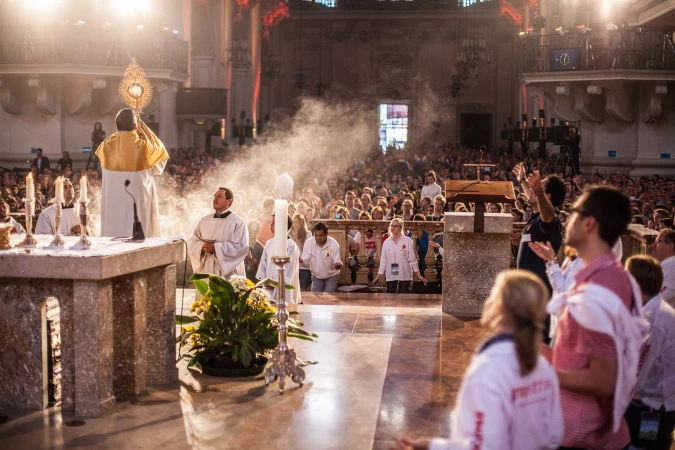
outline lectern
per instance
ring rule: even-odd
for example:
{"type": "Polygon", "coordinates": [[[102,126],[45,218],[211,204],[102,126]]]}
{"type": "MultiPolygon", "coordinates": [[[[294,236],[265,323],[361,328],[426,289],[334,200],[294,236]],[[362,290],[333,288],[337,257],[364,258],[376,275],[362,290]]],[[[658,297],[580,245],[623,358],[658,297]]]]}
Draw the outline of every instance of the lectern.
{"type": "Polygon", "coordinates": [[[457,315],[475,317],[481,314],[483,307],[498,273],[509,268],[511,253],[511,236],[513,228],[513,219],[510,214],[485,214],[485,203],[515,203],[515,193],[511,182],[460,181],[450,181],[446,182],[446,197],[449,202],[475,203],[474,213],[445,213],[443,272],[443,312],[457,315]]]}
{"type": "Polygon", "coordinates": [[[445,195],[448,202],[475,203],[474,230],[475,233],[483,233],[485,221],[485,203],[515,203],[516,198],[512,182],[496,181],[477,181],[455,180],[446,180],[445,185],[445,195]]]}

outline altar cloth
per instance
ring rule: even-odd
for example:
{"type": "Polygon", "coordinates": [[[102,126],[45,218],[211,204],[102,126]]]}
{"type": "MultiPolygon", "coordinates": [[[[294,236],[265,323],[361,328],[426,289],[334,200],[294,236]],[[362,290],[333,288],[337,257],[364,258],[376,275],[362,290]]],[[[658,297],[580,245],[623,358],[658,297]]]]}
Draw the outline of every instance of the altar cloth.
{"type": "MultiPolygon", "coordinates": [[[[176,242],[186,239],[182,236],[174,237],[163,237],[147,238],[142,242],[127,242],[119,238],[101,237],[88,237],[94,246],[88,250],[75,250],[71,248],[80,240],[80,236],[61,236],[66,243],[67,249],[45,249],[44,246],[48,246],[53,239],[53,235],[34,235],[39,244],[38,248],[32,250],[30,254],[46,256],[73,257],[93,257],[110,256],[147,248],[158,247],[168,243],[176,242]]],[[[10,242],[14,248],[6,250],[0,250],[0,256],[16,254],[27,255],[26,251],[16,247],[25,237],[25,235],[11,235],[10,242]]]]}

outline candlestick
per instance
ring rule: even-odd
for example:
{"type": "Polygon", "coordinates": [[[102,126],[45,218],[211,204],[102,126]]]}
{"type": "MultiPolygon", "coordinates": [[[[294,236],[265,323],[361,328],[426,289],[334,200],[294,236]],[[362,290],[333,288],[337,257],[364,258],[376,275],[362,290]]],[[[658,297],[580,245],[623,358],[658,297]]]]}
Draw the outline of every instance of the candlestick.
{"type": "Polygon", "coordinates": [[[87,208],[87,201],[80,201],[80,239],[77,244],[72,247],[73,250],[89,250],[93,247],[93,243],[89,240],[86,234],[87,225],[88,221],[87,208]]]}
{"type": "Polygon", "coordinates": [[[288,201],[283,199],[275,200],[275,229],[274,256],[283,257],[287,257],[287,241],[286,237],[288,232],[288,226],[287,222],[288,212],[288,201]]]}
{"type": "Polygon", "coordinates": [[[277,301],[277,317],[278,325],[279,343],[272,355],[272,362],[265,372],[265,382],[266,386],[278,379],[279,381],[279,392],[283,395],[285,388],[285,380],[286,376],[290,376],[292,381],[300,386],[304,385],[305,374],[304,370],[296,366],[296,356],[295,351],[288,346],[287,339],[287,321],[289,316],[286,308],[284,274],[284,266],[290,262],[291,258],[287,256],[283,257],[274,256],[271,259],[273,263],[277,265],[278,276],[277,301]]]}
{"type": "MultiPolygon", "coordinates": [[[[25,206],[26,228],[26,236],[16,247],[23,249],[27,252],[31,252],[38,247],[38,243],[32,233],[32,221],[34,210],[35,197],[34,194],[31,198],[27,196],[24,200],[25,206]]],[[[28,176],[32,179],[31,174],[28,176]]],[[[31,185],[32,187],[32,180],[31,185]]]]}
{"type": "MultiPolygon", "coordinates": [[[[60,228],[60,224],[62,215],[62,206],[61,202],[54,202],[54,209],[55,213],[54,218],[54,238],[48,246],[45,246],[45,249],[54,250],[58,250],[67,248],[65,242],[61,236],[60,228]]],[[[61,188],[63,191],[63,184],[61,181],[61,188]]]]}
{"type": "Polygon", "coordinates": [[[60,204],[64,202],[64,186],[63,177],[58,177],[55,181],[55,201],[54,199],[55,204],[60,204]]]}
{"type": "MultiPolygon", "coordinates": [[[[87,177],[83,175],[80,179],[80,192],[79,203],[86,203],[88,202],[87,191],[87,177]]],[[[85,205],[85,209],[86,211],[86,207],[85,205]]]]}
{"type": "Polygon", "coordinates": [[[26,178],[26,198],[30,200],[34,200],[35,198],[35,185],[34,185],[32,173],[29,173],[26,178]]]}

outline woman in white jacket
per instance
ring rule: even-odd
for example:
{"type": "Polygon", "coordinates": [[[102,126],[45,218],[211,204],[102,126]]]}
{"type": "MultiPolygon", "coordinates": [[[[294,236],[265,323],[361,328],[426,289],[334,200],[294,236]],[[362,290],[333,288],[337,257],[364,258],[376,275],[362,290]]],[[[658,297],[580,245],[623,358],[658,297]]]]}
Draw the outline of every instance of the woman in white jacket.
{"type": "Polygon", "coordinates": [[[501,273],[498,277],[483,312],[481,323],[496,334],[486,341],[474,356],[466,374],[459,392],[449,439],[437,439],[415,443],[407,439],[394,438],[398,449],[412,449],[449,450],[453,449],[512,450],[558,449],[563,437],[563,420],[559,394],[559,384],[554,370],[538,351],[545,308],[548,297],[547,287],[534,274],[520,269],[501,273]]]}
{"type": "Polygon", "coordinates": [[[414,244],[412,239],[406,236],[403,229],[404,221],[399,216],[391,220],[389,228],[389,236],[384,242],[382,246],[379,269],[377,276],[372,283],[373,286],[378,282],[382,274],[386,273],[385,278],[387,286],[387,293],[408,293],[412,279],[414,274],[418,280],[423,282],[426,286],[426,281],[419,272],[418,264],[414,244]]]}

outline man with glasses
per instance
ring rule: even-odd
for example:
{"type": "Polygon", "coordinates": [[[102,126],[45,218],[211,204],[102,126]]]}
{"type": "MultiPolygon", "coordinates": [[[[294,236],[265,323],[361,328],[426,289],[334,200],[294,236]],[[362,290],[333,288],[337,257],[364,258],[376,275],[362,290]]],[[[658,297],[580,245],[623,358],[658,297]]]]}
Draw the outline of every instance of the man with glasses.
{"type": "Polygon", "coordinates": [[[630,199],[614,187],[598,186],[588,190],[575,202],[566,229],[566,244],[574,249],[585,265],[575,274],[575,286],[565,293],[554,296],[547,307],[549,313],[555,314],[559,317],[554,348],[543,347],[543,353],[553,364],[559,379],[565,434],[562,448],[624,449],[630,444],[630,434],[623,415],[630,402],[637,379],[640,348],[649,326],[641,317],[642,296],[638,287],[613,254],[612,246],[625,231],[631,218],[630,199]]]}
{"type": "Polygon", "coordinates": [[[664,301],[670,305],[675,307],[675,231],[671,229],[664,229],[659,234],[653,249],[653,257],[660,262],[663,273],[663,284],[661,290],[661,295],[664,301]]]}

